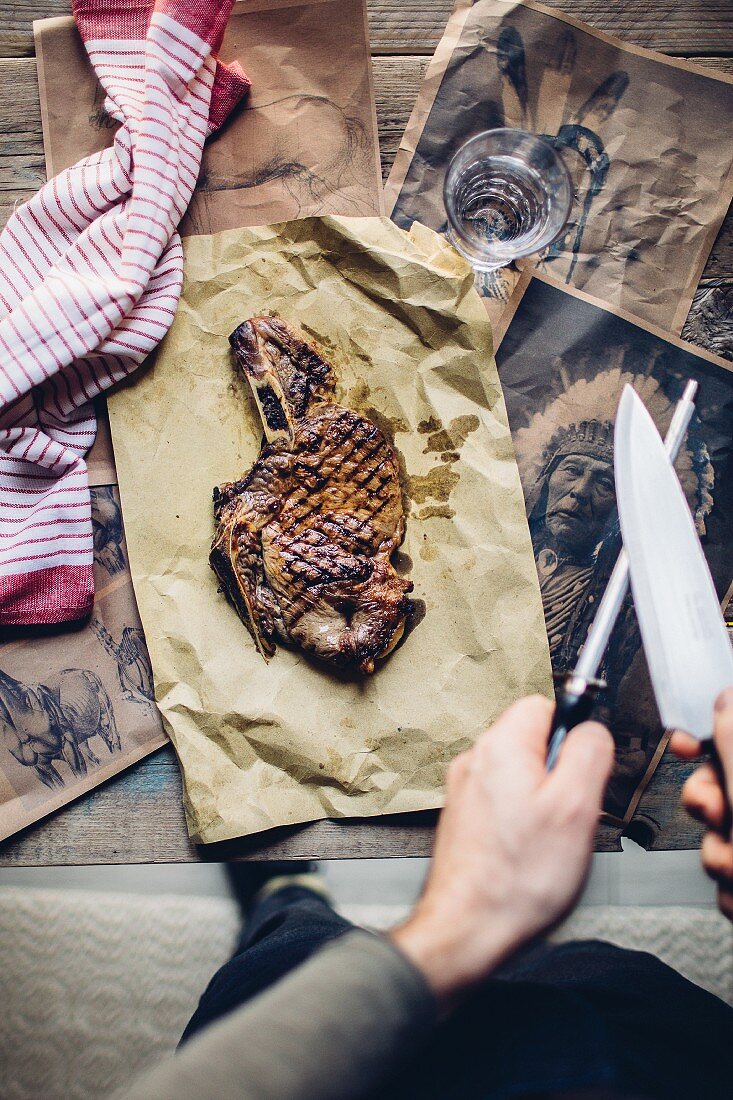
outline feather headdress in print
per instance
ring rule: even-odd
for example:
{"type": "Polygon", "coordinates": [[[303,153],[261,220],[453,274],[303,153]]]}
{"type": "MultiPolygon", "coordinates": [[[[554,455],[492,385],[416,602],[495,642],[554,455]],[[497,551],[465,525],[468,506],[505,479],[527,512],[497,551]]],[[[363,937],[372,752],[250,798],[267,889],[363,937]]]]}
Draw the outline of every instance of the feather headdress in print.
{"type": "MultiPolygon", "coordinates": [[[[564,281],[570,284],[578,258],[582,253],[582,241],[594,200],[604,187],[611,162],[602,137],[603,125],[615,111],[629,83],[628,73],[620,69],[605,77],[577,110],[566,119],[567,103],[577,59],[577,43],[573,28],[566,27],[552,52],[545,59],[539,76],[536,110],[532,110],[524,42],[519,29],[509,23],[501,30],[495,48],[488,38],[484,43],[486,49],[495,53],[501,84],[501,105],[496,105],[505,126],[521,128],[543,135],[560,151],[570,172],[574,187],[573,211],[563,234],[542,256],[544,265],[567,253],[573,255],[564,281]]],[[[516,270],[505,268],[479,275],[480,289],[484,296],[507,301],[516,281],[516,270]]]]}
{"type": "MultiPolygon", "coordinates": [[[[624,385],[628,382],[636,389],[661,433],[666,433],[674,411],[674,404],[655,377],[615,367],[601,372],[591,379],[581,378],[532,416],[527,426],[513,433],[516,456],[527,503],[527,513],[531,515],[549,475],[559,459],[567,454],[585,454],[612,462],[613,453],[613,422],[624,385]]],[[[676,470],[693,510],[699,535],[705,534],[705,519],[712,507],[714,474],[707,449],[694,432],[694,419],[689,435],[678,456],[676,470]]]]}

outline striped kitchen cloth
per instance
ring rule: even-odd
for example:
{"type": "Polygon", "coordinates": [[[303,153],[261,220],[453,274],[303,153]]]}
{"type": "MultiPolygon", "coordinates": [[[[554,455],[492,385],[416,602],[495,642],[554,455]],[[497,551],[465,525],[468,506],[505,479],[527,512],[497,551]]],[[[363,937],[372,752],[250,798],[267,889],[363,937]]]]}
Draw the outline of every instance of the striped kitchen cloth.
{"type": "Polygon", "coordinates": [[[215,58],[234,1],[180,0],[75,0],[74,15],[93,66],[108,96],[104,107],[120,124],[113,147],[91,156],[49,181],[37,194],[13,213],[0,237],[0,624],[52,623],[83,618],[91,609],[94,597],[92,524],[85,455],[93,442],[97,425],[91,400],[134,370],[165,335],[174,317],[182,284],[182,248],[177,229],[196,184],[204,141],[224,120],[250,84],[237,64],[225,66],[215,58]]]}

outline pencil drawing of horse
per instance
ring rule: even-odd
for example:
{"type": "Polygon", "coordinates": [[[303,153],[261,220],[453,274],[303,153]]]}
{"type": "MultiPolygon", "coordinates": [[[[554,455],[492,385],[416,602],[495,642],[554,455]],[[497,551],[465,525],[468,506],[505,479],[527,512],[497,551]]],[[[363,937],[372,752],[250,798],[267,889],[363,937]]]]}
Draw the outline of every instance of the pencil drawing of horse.
{"type": "Polygon", "coordinates": [[[41,781],[49,788],[64,787],[65,781],[53,762],[65,762],[75,776],[87,775],[89,765],[97,766],[100,762],[89,744],[97,736],[103,741],[110,754],[120,750],[121,743],[108,693],[97,675],[86,669],[66,669],[52,675],[46,683],[23,684],[0,669],[0,731],[10,752],[21,765],[34,768],[41,781]]]}

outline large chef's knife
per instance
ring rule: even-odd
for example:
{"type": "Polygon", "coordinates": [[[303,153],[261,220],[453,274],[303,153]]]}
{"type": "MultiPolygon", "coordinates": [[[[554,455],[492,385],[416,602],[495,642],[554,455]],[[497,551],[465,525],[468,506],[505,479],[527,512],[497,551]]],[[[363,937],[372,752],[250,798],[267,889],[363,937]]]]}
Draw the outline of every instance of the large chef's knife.
{"type": "MultiPolygon", "coordinates": [[[[596,678],[606,649],[629,587],[629,570],[627,552],[622,547],[585,641],[580,651],[575,669],[565,675],[558,690],[555,712],[548,741],[547,770],[553,769],[569,730],[590,716],[598,691],[607,686],[596,678]]],[[[672,463],[676,457],[687,430],[693,411],[697,383],[689,380],[677,405],[665,438],[664,447],[672,463]]]]}
{"type": "Polygon", "coordinates": [[[624,547],[628,556],[633,598],[658,708],[665,728],[685,730],[700,739],[711,738],[714,702],[720,691],[733,684],[733,652],[716,592],[684,493],[652,419],[635,390],[627,384],[622,395],[615,426],[614,457],[617,501],[624,547]]]}

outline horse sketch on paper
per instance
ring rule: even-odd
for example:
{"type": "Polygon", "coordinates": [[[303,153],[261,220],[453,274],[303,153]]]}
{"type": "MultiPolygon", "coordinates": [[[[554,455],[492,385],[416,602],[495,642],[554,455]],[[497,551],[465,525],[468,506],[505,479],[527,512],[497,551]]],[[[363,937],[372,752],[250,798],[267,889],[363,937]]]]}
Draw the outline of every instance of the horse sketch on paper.
{"type": "Polygon", "coordinates": [[[151,712],[154,708],[153,672],[142,628],[126,625],[122,629],[118,643],[102,622],[94,617],[90,623],[90,627],[107,652],[116,662],[120,688],[125,699],[143,706],[151,712]]]}
{"type": "Polygon", "coordinates": [[[248,114],[256,112],[260,126],[268,135],[269,146],[261,148],[259,162],[247,171],[219,176],[212,173],[203,173],[199,183],[200,188],[211,191],[256,187],[265,182],[279,181],[294,194],[302,188],[309,200],[337,194],[348,183],[358,161],[371,155],[371,142],[366,126],[358,117],[348,114],[343,107],[327,96],[305,93],[293,93],[270,101],[244,105],[241,116],[246,120],[248,114]],[[309,169],[302,160],[292,122],[293,117],[301,120],[298,126],[306,126],[320,135],[319,172],[309,169]]]}
{"type": "Polygon", "coordinates": [[[99,736],[110,754],[120,751],[121,743],[108,693],[97,674],[85,669],[66,669],[52,675],[46,683],[23,684],[0,669],[0,737],[14,758],[23,766],[33,768],[43,784],[51,789],[65,786],[65,779],[55,765],[63,761],[77,778],[86,775],[90,765],[96,767],[101,763],[89,743],[99,736]]]}
{"type": "Polygon", "coordinates": [[[118,575],[125,569],[126,562],[122,547],[123,535],[122,516],[120,506],[115,498],[113,486],[100,486],[90,488],[92,508],[92,523],[95,561],[106,569],[111,577],[118,575]]]}
{"type": "MultiPolygon", "coordinates": [[[[232,142],[211,142],[204,150],[195,194],[186,217],[187,233],[208,233],[212,231],[212,216],[208,205],[219,192],[247,192],[246,200],[255,210],[270,205],[274,200],[286,201],[292,210],[288,217],[297,218],[331,213],[369,215],[375,212],[373,200],[364,194],[364,180],[369,178],[374,152],[370,133],[363,120],[326,95],[300,92],[260,102],[247,101],[237,112],[237,122],[244,134],[255,133],[256,141],[249,144],[244,136],[241,143],[250,149],[249,155],[232,158],[227,151],[232,142]],[[313,164],[313,150],[309,141],[300,141],[300,134],[318,134],[318,160],[313,164]]],[[[88,120],[95,133],[112,129],[118,124],[105,110],[105,90],[97,82],[88,120]]]]}

